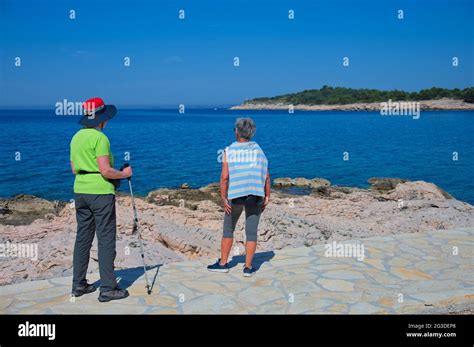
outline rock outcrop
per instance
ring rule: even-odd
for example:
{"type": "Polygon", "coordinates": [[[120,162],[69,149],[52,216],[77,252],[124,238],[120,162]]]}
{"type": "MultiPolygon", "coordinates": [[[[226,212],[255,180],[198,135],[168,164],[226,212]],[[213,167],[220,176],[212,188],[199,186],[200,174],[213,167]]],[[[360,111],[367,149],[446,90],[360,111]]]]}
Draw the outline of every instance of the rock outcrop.
{"type": "Polygon", "coordinates": [[[43,218],[51,218],[58,214],[60,210],[64,207],[66,203],[57,201],[53,201],[53,202],[30,195],[19,195],[10,199],[0,199],[0,224],[21,225],[27,225],[36,219],[43,218]]]}
{"type": "Polygon", "coordinates": [[[315,178],[311,179],[303,178],[299,177],[294,179],[286,177],[287,178],[278,178],[273,181],[273,185],[276,187],[293,187],[291,186],[299,187],[314,188],[314,189],[322,187],[328,187],[332,184],[328,180],[321,178],[315,178]]]}
{"type": "MultiPolygon", "coordinates": [[[[263,214],[260,222],[258,239],[260,251],[312,245],[334,240],[357,239],[378,235],[421,232],[474,226],[474,206],[457,200],[433,184],[421,181],[410,182],[396,179],[371,179],[371,187],[367,189],[332,186],[329,181],[322,179],[287,179],[274,181],[277,187],[272,192],[271,202],[263,214]],[[305,195],[292,195],[287,189],[298,185],[305,189],[305,195]]],[[[203,256],[218,256],[224,213],[220,200],[219,185],[214,183],[199,189],[160,189],[149,193],[146,198],[137,198],[136,203],[145,246],[145,253],[148,263],[156,264],[195,258],[203,256]]],[[[0,261],[0,285],[10,283],[71,274],[72,256],[76,227],[74,207],[70,204],[53,202],[33,197],[20,196],[10,199],[2,199],[2,205],[5,212],[0,220],[0,243],[25,243],[38,245],[38,260],[13,257],[5,258],[0,261]]],[[[116,265],[117,269],[141,266],[136,235],[131,235],[133,219],[130,196],[117,196],[117,221],[118,225],[116,265]]],[[[241,255],[244,251],[244,218],[240,219],[234,234],[235,244],[233,251],[241,255]]],[[[91,254],[90,271],[97,271],[97,248],[94,242],[91,254]]]]}
{"type": "MultiPolygon", "coordinates": [[[[366,103],[360,102],[362,103],[325,105],[307,105],[303,104],[293,105],[293,110],[306,111],[355,111],[376,112],[380,112],[382,106],[380,102],[366,103]]],[[[474,103],[470,103],[460,100],[445,98],[434,100],[429,100],[411,101],[420,103],[420,110],[424,111],[443,110],[474,110],[474,103]]],[[[266,102],[268,103],[247,102],[240,105],[231,107],[230,110],[283,110],[287,111],[290,107],[290,104],[266,102]]]]}
{"type": "Polygon", "coordinates": [[[406,182],[407,181],[399,178],[385,178],[373,177],[375,178],[370,178],[368,181],[371,186],[372,189],[384,191],[395,189],[398,184],[406,182]]]}

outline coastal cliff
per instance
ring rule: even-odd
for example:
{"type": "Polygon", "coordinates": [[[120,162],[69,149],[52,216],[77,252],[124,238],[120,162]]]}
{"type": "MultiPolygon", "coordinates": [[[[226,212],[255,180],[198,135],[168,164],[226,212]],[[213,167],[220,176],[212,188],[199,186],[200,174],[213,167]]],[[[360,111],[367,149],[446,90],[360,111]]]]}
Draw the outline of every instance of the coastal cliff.
{"type": "MultiPolygon", "coordinates": [[[[359,102],[361,103],[339,104],[321,104],[317,105],[297,104],[292,105],[293,109],[299,111],[355,111],[380,112],[383,107],[381,102],[375,102],[369,103],[359,102]]],[[[474,111],[474,103],[470,103],[455,99],[442,98],[437,100],[419,100],[420,110],[425,111],[452,110],[474,111]]],[[[278,102],[264,102],[250,101],[239,105],[231,107],[230,110],[284,110],[289,111],[291,104],[278,102]]]]}

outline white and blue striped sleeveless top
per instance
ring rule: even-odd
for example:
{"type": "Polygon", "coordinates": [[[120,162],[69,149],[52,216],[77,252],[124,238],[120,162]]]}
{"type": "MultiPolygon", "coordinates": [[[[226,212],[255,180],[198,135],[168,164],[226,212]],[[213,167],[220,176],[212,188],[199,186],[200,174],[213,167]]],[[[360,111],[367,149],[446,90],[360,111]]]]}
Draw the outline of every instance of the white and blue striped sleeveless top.
{"type": "Polygon", "coordinates": [[[268,169],[268,161],[263,151],[256,142],[251,141],[247,142],[235,142],[226,148],[226,159],[228,163],[229,173],[229,178],[228,199],[232,199],[248,195],[265,196],[264,187],[268,169]]]}

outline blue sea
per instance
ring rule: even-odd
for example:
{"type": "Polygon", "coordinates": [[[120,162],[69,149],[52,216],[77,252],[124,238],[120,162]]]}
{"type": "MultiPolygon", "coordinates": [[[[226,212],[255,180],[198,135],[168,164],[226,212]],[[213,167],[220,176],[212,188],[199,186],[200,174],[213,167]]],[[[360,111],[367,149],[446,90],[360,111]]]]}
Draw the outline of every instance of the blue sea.
{"type": "MultiPolygon", "coordinates": [[[[219,180],[221,165],[217,160],[218,151],[234,141],[233,127],[235,119],[240,116],[250,116],[257,122],[256,140],[269,158],[271,177],[324,177],[335,185],[367,187],[369,178],[377,176],[392,177],[433,182],[459,199],[474,204],[474,112],[448,111],[422,112],[419,120],[408,116],[382,116],[376,112],[296,112],[292,114],[282,111],[232,111],[224,109],[188,109],[185,114],[179,114],[177,110],[151,109],[122,109],[104,130],[110,140],[117,168],[123,163],[127,151],[134,171],[133,186],[136,193],[146,195],[149,191],[162,187],[177,187],[186,182],[192,187],[199,187],[219,180]],[[457,160],[453,160],[453,152],[457,152],[457,160]],[[349,160],[343,160],[345,151],[349,160]]],[[[0,110],[0,166],[0,197],[9,197],[19,194],[30,194],[49,199],[70,200],[73,196],[73,178],[69,163],[69,142],[79,128],[77,116],[56,116],[54,110],[0,110]]],[[[127,191],[127,184],[122,184],[121,191],[127,191]]]]}

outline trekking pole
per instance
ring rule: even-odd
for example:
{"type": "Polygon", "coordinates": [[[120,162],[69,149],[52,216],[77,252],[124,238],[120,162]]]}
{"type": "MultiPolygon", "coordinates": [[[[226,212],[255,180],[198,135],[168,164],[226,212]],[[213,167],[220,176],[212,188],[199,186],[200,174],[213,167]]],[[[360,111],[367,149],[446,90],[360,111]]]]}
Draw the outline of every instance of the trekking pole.
{"type": "MultiPolygon", "coordinates": [[[[147,273],[147,268],[144,255],[144,250],[142,241],[141,237],[140,228],[138,221],[138,217],[136,207],[134,202],[134,198],[131,181],[131,177],[127,177],[131,196],[132,208],[133,206],[134,220],[133,230],[132,234],[137,233],[140,249],[141,255],[144,271],[146,283],[146,287],[148,295],[152,294],[151,293],[151,288],[149,284],[147,273]]],[[[123,164],[123,168],[129,167],[128,163],[123,164]]]]}

